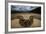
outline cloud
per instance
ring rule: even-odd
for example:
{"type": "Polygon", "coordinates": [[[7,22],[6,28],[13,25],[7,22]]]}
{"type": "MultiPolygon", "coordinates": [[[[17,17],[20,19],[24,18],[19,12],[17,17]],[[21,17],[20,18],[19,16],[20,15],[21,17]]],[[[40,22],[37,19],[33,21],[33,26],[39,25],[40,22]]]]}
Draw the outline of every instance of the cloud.
{"type": "Polygon", "coordinates": [[[39,6],[21,6],[17,5],[19,6],[14,5],[14,7],[12,4],[11,9],[11,10],[22,11],[30,11],[37,8],[39,6]]]}

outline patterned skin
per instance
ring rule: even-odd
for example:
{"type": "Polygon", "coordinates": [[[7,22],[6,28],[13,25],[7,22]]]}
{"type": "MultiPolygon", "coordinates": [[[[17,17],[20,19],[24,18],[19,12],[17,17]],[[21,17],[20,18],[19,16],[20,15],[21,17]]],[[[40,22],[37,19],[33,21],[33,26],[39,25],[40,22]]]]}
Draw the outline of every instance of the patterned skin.
{"type": "Polygon", "coordinates": [[[17,16],[18,19],[20,19],[19,22],[20,25],[24,27],[30,27],[32,25],[33,21],[33,16],[30,16],[29,19],[24,19],[23,16],[17,16]]]}

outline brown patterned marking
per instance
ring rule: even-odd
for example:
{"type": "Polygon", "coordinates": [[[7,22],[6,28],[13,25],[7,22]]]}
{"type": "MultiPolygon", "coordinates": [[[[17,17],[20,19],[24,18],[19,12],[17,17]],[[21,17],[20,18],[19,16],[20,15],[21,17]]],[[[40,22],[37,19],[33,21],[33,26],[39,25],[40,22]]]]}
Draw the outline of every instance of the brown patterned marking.
{"type": "Polygon", "coordinates": [[[28,27],[32,25],[33,21],[33,17],[31,15],[28,20],[24,19],[20,19],[20,22],[19,20],[20,25],[24,27],[28,27]]]}
{"type": "Polygon", "coordinates": [[[18,14],[15,18],[14,16],[14,19],[20,19],[19,22],[20,25],[24,27],[28,27],[32,25],[33,21],[33,16],[30,16],[29,19],[24,19],[24,17],[19,15],[18,14]]]}

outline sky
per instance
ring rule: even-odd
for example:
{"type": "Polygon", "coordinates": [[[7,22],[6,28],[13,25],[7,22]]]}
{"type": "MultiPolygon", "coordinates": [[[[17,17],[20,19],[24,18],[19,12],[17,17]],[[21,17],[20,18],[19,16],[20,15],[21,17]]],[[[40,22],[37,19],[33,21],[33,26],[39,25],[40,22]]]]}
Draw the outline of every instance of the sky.
{"type": "Polygon", "coordinates": [[[39,6],[25,6],[15,5],[11,5],[11,10],[22,11],[30,11],[35,9],[39,6]]]}

